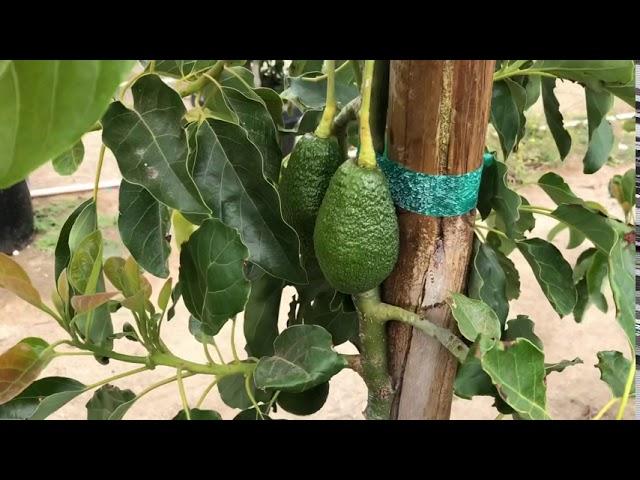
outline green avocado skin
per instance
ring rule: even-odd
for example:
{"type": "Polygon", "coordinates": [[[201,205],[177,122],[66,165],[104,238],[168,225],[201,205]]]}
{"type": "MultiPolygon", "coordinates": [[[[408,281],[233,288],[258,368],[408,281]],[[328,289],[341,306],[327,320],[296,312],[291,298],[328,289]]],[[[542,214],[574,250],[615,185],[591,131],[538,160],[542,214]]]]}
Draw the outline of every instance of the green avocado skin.
{"type": "Polygon", "coordinates": [[[399,248],[399,233],[396,213],[386,178],[378,168],[372,169],[359,167],[354,160],[347,160],[338,169],[332,179],[323,200],[317,219],[314,234],[315,251],[319,265],[329,284],[338,291],[349,294],[361,293],[375,288],[387,278],[393,269],[397,260],[399,248]]]}
{"type": "Polygon", "coordinates": [[[342,161],[341,151],[335,137],[323,139],[309,133],[301,137],[295,145],[291,153],[286,166],[282,172],[279,183],[279,191],[282,201],[283,217],[297,232],[300,238],[303,257],[313,257],[313,232],[317,215],[324,196],[333,175],[342,161]]]}

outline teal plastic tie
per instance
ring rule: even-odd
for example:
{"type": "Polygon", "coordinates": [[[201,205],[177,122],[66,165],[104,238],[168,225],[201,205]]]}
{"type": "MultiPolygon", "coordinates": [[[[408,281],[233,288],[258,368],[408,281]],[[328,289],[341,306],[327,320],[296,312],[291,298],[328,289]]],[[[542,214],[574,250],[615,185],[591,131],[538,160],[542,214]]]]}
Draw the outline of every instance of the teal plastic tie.
{"type": "Polygon", "coordinates": [[[386,152],[377,156],[378,164],[388,180],[392,196],[396,205],[402,209],[427,216],[442,217],[459,216],[467,213],[476,207],[483,168],[492,164],[495,156],[491,153],[485,153],[483,157],[483,163],[478,169],[464,174],[454,175],[432,175],[413,171],[389,159],[386,152]]]}

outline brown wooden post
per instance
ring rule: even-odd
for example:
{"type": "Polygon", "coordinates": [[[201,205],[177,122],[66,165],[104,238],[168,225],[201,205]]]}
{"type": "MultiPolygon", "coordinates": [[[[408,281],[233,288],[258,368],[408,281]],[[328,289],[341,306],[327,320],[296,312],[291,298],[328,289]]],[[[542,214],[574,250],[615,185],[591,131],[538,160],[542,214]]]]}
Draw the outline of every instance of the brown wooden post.
{"type": "MultiPolygon", "coordinates": [[[[390,158],[416,171],[432,174],[461,174],[477,169],[481,165],[489,116],[495,61],[483,60],[465,61],[411,61],[391,61],[387,126],[390,158]]],[[[450,291],[459,292],[465,289],[473,241],[474,211],[462,216],[442,218],[430,217],[399,210],[400,240],[400,255],[395,270],[383,285],[383,301],[427,315],[435,323],[452,329],[454,322],[445,301],[450,291]]],[[[406,325],[389,322],[389,368],[397,394],[394,401],[392,419],[448,419],[450,415],[454,381],[457,365],[455,358],[434,340],[406,325]]]]}

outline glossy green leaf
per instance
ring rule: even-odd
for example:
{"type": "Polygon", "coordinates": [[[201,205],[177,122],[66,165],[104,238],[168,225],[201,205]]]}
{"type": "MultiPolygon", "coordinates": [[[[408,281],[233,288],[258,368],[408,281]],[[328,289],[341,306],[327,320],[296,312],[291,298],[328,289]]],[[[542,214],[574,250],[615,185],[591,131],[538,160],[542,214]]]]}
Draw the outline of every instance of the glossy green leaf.
{"type": "Polygon", "coordinates": [[[606,255],[600,251],[597,251],[592,258],[592,260],[586,274],[587,287],[590,301],[595,306],[605,314],[609,308],[605,297],[602,291],[603,284],[608,272],[608,259],[606,255]]]}
{"type": "Polygon", "coordinates": [[[86,404],[88,420],[109,420],[114,411],[122,404],[129,402],[135,398],[134,392],[128,389],[124,390],[112,385],[107,384],[95,391],[93,396],[86,404]]]}
{"type": "MultiPolygon", "coordinates": [[[[511,78],[504,79],[504,81],[509,89],[518,113],[518,129],[513,149],[514,152],[518,150],[519,143],[524,136],[526,131],[526,119],[524,112],[526,108],[527,94],[525,87],[511,78]]],[[[507,157],[505,154],[505,160],[507,157]]]]}
{"type": "Polygon", "coordinates": [[[553,372],[559,372],[557,373],[563,372],[566,368],[585,363],[579,358],[577,357],[572,360],[563,360],[559,362],[553,363],[545,363],[545,374],[548,375],[553,372]]]}
{"type": "Polygon", "coordinates": [[[263,272],[251,282],[251,291],[244,312],[244,335],[247,344],[246,348],[249,355],[258,358],[273,354],[273,343],[279,333],[278,326],[278,321],[282,291],[284,287],[284,281],[263,272]]]}
{"type": "Polygon", "coordinates": [[[239,120],[237,115],[230,106],[228,101],[222,90],[222,86],[217,82],[209,82],[202,91],[202,95],[204,99],[204,106],[207,110],[207,114],[212,118],[233,123],[238,124],[239,120]]]}
{"type": "Polygon", "coordinates": [[[168,260],[171,248],[169,238],[171,227],[171,218],[169,209],[154,198],[147,190],[142,187],[123,180],[120,185],[119,196],[119,209],[118,226],[121,238],[124,244],[140,266],[150,273],[158,277],[165,278],[169,276],[168,260]]]}
{"type": "MultiPolygon", "coordinates": [[[[244,410],[234,417],[233,420],[248,420],[252,421],[263,420],[273,420],[269,416],[264,413],[263,412],[261,416],[254,407],[244,410]]],[[[265,406],[261,406],[261,412],[267,411],[265,406]]]]}
{"type": "Polygon", "coordinates": [[[100,231],[97,230],[87,236],[81,241],[73,255],[69,264],[67,275],[70,283],[77,291],[83,294],[91,294],[96,293],[96,288],[102,264],[102,236],[100,231]]]}
{"type": "Polygon", "coordinates": [[[473,300],[460,293],[451,293],[451,311],[461,333],[464,337],[473,342],[483,337],[487,339],[487,343],[483,346],[483,351],[492,347],[500,338],[501,326],[500,321],[493,310],[487,304],[480,300],[473,300]]]}
{"type": "MultiPolygon", "coordinates": [[[[246,409],[253,405],[253,403],[247,392],[246,385],[246,381],[244,375],[232,375],[221,378],[217,385],[220,396],[223,402],[229,407],[241,409],[246,409]]],[[[258,402],[263,401],[268,401],[272,396],[263,391],[256,389],[253,380],[249,384],[250,392],[258,402]]]]}
{"type": "Polygon", "coordinates": [[[208,212],[187,170],[186,162],[188,151],[187,139],[181,122],[186,110],[180,95],[168,86],[157,75],[145,75],[133,84],[134,110],[117,101],[110,105],[102,120],[103,128],[103,142],[114,154],[123,177],[130,183],[144,186],[156,199],[168,206],[187,213],[204,214],[208,212]]]}
{"type": "Polygon", "coordinates": [[[281,392],[277,398],[277,405],[287,412],[300,416],[310,415],[317,412],[323,407],[327,400],[330,388],[329,381],[306,391],[299,393],[281,392]]]}
{"type": "Polygon", "coordinates": [[[487,243],[492,248],[494,253],[497,258],[504,273],[506,281],[505,290],[507,300],[511,300],[519,298],[520,294],[520,282],[519,273],[514,264],[510,259],[499,250],[492,247],[487,243]]]}
{"type": "Polygon", "coordinates": [[[80,139],[68,150],[59,155],[52,160],[52,165],[54,169],[58,174],[66,176],[71,175],[76,172],[83,160],[85,152],[84,145],[81,139],[80,139]]]}
{"type": "Polygon", "coordinates": [[[577,295],[576,304],[574,307],[573,313],[574,319],[577,323],[581,323],[584,318],[584,314],[585,314],[590,305],[587,283],[586,278],[582,278],[584,279],[579,280],[575,285],[577,295]]]}
{"type": "Polygon", "coordinates": [[[190,142],[192,146],[189,163],[195,181],[215,216],[221,219],[224,224],[237,229],[250,254],[250,260],[272,276],[298,283],[306,282],[306,275],[300,263],[299,252],[299,242],[296,232],[283,220],[277,190],[262,175],[262,160],[259,152],[247,137],[242,127],[225,122],[213,120],[190,128],[190,142]]]}
{"type": "MultiPolygon", "coordinates": [[[[283,99],[291,101],[303,110],[314,109],[318,110],[324,108],[326,101],[326,96],[327,82],[326,78],[319,81],[309,81],[322,74],[319,72],[307,72],[303,76],[295,77],[289,77],[289,85],[287,89],[280,94],[283,99]]],[[[349,76],[342,78],[336,77],[336,85],[335,94],[337,103],[340,108],[358,96],[359,93],[356,85],[351,81],[349,76]]]]}
{"type": "Polygon", "coordinates": [[[0,420],[14,420],[41,419],[45,418],[77,396],[85,391],[85,385],[71,378],[59,377],[45,377],[34,382],[29,386],[20,394],[7,403],[0,405],[0,420]]]}
{"type": "Polygon", "coordinates": [[[23,300],[43,311],[47,312],[47,308],[42,301],[39,293],[32,284],[31,280],[28,275],[21,266],[10,257],[0,252],[0,288],[6,289],[19,297],[23,300]]]}
{"type": "MultiPolygon", "coordinates": [[[[600,377],[610,388],[614,397],[621,398],[624,394],[625,384],[626,384],[631,366],[631,362],[625,358],[621,352],[617,351],[601,351],[597,353],[598,362],[595,366],[600,370],[600,377]]],[[[632,396],[635,392],[635,385],[633,384],[631,392],[632,396]]]]}
{"type": "Polygon", "coordinates": [[[576,204],[581,205],[585,202],[574,194],[569,186],[562,177],[552,172],[547,172],[539,178],[537,183],[542,189],[557,205],[566,204],[576,204]]]}
{"type": "Polygon", "coordinates": [[[79,214],[71,226],[68,237],[68,245],[70,250],[70,254],[73,254],[78,248],[81,242],[89,235],[93,233],[98,229],[97,216],[97,208],[95,203],[92,199],[79,214]]]}
{"type": "Polygon", "coordinates": [[[550,214],[558,220],[581,232],[587,238],[597,247],[607,254],[610,252],[616,240],[616,234],[605,217],[582,206],[578,205],[561,205],[550,214]]]}
{"type": "Polygon", "coordinates": [[[635,180],[636,176],[635,169],[631,168],[623,175],[614,175],[609,183],[609,191],[612,197],[616,199],[625,213],[625,216],[629,214],[636,203],[635,196],[635,180]]]}
{"type": "Polygon", "coordinates": [[[161,311],[165,311],[171,298],[172,288],[172,278],[168,278],[163,285],[158,295],[158,299],[157,301],[158,307],[161,311]]]}
{"type": "Polygon", "coordinates": [[[179,249],[181,248],[182,244],[186,242],[190,238],[191,234],[195,231],[197,227],[186,219],[178,210],[174,210],[171,218],[173,227],[173,231],[175,238],[175,242],[179,249]]]}
{"type": "Polygon", "coordinates": [[[534,323],[527,315],[517,315],[516,319],[510,319],[507,323],[507,328],[502,339],[514,341],[518,338],[525,338],[535,345],[538,349],[543,350],[543,345],[541,340],[534,332],[534,323]]]}
{"type": "Polygon", "coordinates": [[[276,184],[279,177],[282,154],[278,140],[276,126],[269,112],[263,102],[250,98],[238,90],[228,87],[223,87],[224,94],[231,107],[238,116],[239,124],[247,133],[249,139],[259,151],[262,156],[262,169],[265,177],[276,184]]]}
{"type": "Polygon", "coordinates": [[[327,381],[341,370],[347,366],[346,360],[332,349],[332,337],[325,329],[316,325],[294,325],[283,331],[274,342],[274,356],[260,358],[254,373],[254,380],[257,387],[263,390],[269,388],[292,392],[302,392],[327,381]]]}
{"type": "Polygon", "coordinates": [[[533,106],[538,100],[540,96],[541,92],[541,77],[537,76],[523,76],[526,82],[524,86],[526,93],[525,111],[533,106]]]}
{"type": "Polygon", "coordinates": [[[572,312],[576,302],[576,292],[573,281],[573,271],[558,249],[550,243],[540,238],[533,238],[517,242],[517,247],[529,264],[543,292],[556,312],[562,317],[572,312]]]}
{"type": "Polygon", "coordinates": [[[482,205],[479,203],[478,208],[485,219],[493,208],[497,218],[501,221],[505,233],[511,238],[516,239],[522,237],[522,231],[525,226],[519,228],[518,221],[521,217],[521,213],[518,208],[522,205],[522,197],[508,187],[506,178],[507,172],[507,168],[505,164],[496,160],[492,164],[484,169],[481,184],[482,205]]]}
{"type": "Polygon", "coordinates": [[[332,336],[333,345],[339,345],[348,341],[358,332],[358,314],[354,311],[344,311],[343,306],[339,305],[336,309],[332,308],[331,302],[336,295],[336,293],[333,289],[321,293],[313,299],[313,305],[309,305],[305,306],[303,316],[303,323],[308,324],[319,325],[326,329],[332,336]]]}
{"type": "Polygon", "coordinates": [[[297,77],[310,72],[321,71],[323,66],[324,60],[292,60],[288,70],[288,75],[291,77],[297,77]]]}
{"type": "Polygon", "coordinates": [[[582,83],[597,91],[609,91],[620,98],[632,107],[634,106],[634,60],[538,60],[533,64],[532,68],[561,78],[582,83]]]}
{"type": "Polygon", "coordinates": [[[471,399],[475,396],[498,396],[497,391],[490,378],[482,368],[482,365],[479,357],[475,355],[468,355],[464,362],[458,368],[454,385],[454,392],[456,396],[466,399],[471,399]]]}
{"type": "Polygon", "coordinates": [[[585,90],[586,97],[589,140],[587,151],[583,160],[585,174],[593,173],[599,170],[606,162],[613,147],[614,141],[612,126],[605,117],[613,105],[613,95],[607,92],[597,92],[587,87],[585,90]]]}
{"type": "Polygon", "coordinates": [[[53,357],[53,352],[48,343],[40,338],[30,337],[22,340],[12,347],[0,354],[0,405],[10,401],[28,387],[39,375],[53,357]]]}
{"type": "Polygon", "coordinates": [[[205,221],[183,246],[180,255],[180,267],[179,276],[182,294],[186,306],[191,314],[217,333],[228,319],[244,310],[250,290],[250,283],[245,277],[243,268],[248,256],[248,250],[242,243],[236,230],[228,227],[215,218],[205,221]]]}
{"type": "MultiPolygon", "coordinates": [[[[211,410],[203,410],[195,408],[189,410],[190,412],[190,420],[222,420],[221,416],[218,412],[211,410]]],[[[182,410],[171,420],[187,420],[187,418],[184,410],[182,410]]]]}
{"type": "Polygon", "coordinates": [[[492,96],[490,119],[498,134],[503,154],[503,158],[506,160],[515,147],[517,138],[520,130],[521,118],[521,111],[519,102],[522,98],[514,98],[512,90],[504,79],[500,81],[494,82],[492,96]]]}
{"type": "Polygon", "coordinates": [[[229,67],[225,67],[224,70],[220,76],[220,82],[223,87],[232,87],[248,96],[257,100],[261,99],[254,91],[255,81],[253,72],[248,68],[241,66],[231,66],[229,67]]]}
{"type": "Polygon", "coordinates": [[[485,302],[494,312],[500,321],[502,326],[506,321],[509,310],[509,306],[506,291],[507,279],[497,255],[491,247],[478,241],[474,244],[474,255],[471,272],[469,278],[468,292],[470,297],[485,302]]]}
{"type": "Polygon", "coordinates": [[[88,199],[77,207],[70,215],[62,226],[55,249],[55,279],[58,280],[62,271],[68,266],[71,255],[69,244],[69,237],[71,230],[79,216],[89,204],[93,204],[92,199],[88,199]]]}
{"type": "Polygon", "coordinates": [[[609,257],[608,262],[609,280],[616,308],[616,319],[628,338],[630,345],[635,345],[634,316],[635,294],[634,249],[634,245],[627,242],[621,237],[614,246],[609,257]]]}
{"type": "Polygon", "coordinates": [[[72,147],[93,124],[100,119],[117,87],[133,66],[133,61],[81,60],[8,60],[0,71],[0,118],[4,119],[0,127],[0,188],[6,188],[22,180],[33,170],[72,147]]]}
{"type": "Polygon", "coordinates": [[[529,419],[551,419],[546,409],[546,395],[544,355],[535,345],[525,338],[520,338],[512,342],[499,342],[495,347],[484,354],[481,360],[482,368],[491,378],[498,391],[504,400],[522,416],[529,419]]]}
{"type": "Polygon", "coordinates": [[[204,72],[213,66],[218,60],[155,60],[154,72],[160,74],[177,78],[183,78],[200,73],[204,72]]]}
{"type": "Polygon", "coordinates": [[[274,123],[277,128],[281,128],[284,126],[283,113],[283,103],[281,98],[275,91],[270,88],[264,88],[260,87],[253,90],[262,100],[271,116],[274,123]]]}
{"type": "Polygon", "coordinates": [[[561,160],[564,160],[570,151],[572,139],[569,133],[564,126],[564,120],[559,108],[559,103],[555,95],[554,91],[556,84],[556,78],[543,77],[541,81],[543,105],[544,112],[547,124],[557,147],[561,160]]]}

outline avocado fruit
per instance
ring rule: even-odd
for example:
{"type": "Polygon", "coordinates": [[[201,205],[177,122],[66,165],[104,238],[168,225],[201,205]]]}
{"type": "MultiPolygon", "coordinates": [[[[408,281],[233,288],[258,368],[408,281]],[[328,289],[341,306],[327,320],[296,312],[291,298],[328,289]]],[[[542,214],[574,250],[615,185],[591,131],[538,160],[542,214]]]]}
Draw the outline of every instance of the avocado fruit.
{"type": "Polygon", "coordinates": [[[377,166],[373,168],[359,166],[355,160],[349,159],[340,166],[332,178],[321,205],[317,218],[314,233],[314,244],[316,257],[322,272],[330,285],[338,291],[349,294],[358,294],[375,288],[387,278],[393,269],[397,260],[399,248],[399,232],[397,218],[387,179],[377,166]]]}
{"type": "Polygon", "coordinates": [[[313,233],[317,214],[330,181],[342,161],[341,151],[335,137],[321,138],[311,133],[307,133],[300,138],[295,145],[281,173],[279,184],[279,191],[282,201],[283,218],[296,230],[300,239],[302,256],[306,263],[314,257],[313,246],[313,233]]]}

